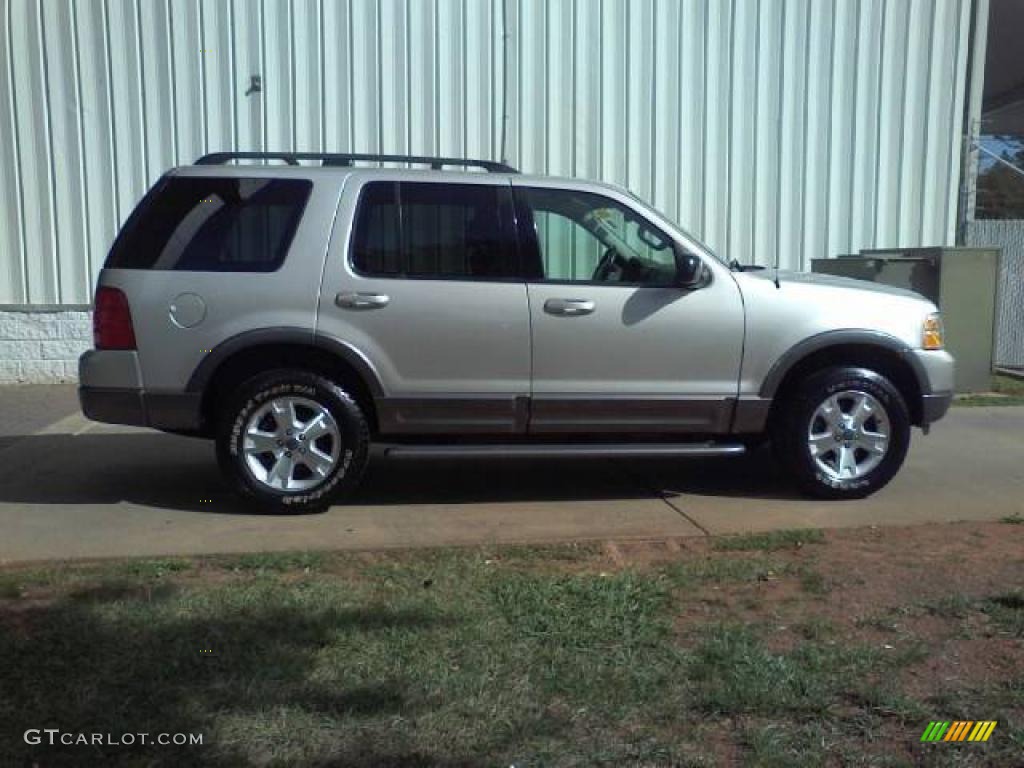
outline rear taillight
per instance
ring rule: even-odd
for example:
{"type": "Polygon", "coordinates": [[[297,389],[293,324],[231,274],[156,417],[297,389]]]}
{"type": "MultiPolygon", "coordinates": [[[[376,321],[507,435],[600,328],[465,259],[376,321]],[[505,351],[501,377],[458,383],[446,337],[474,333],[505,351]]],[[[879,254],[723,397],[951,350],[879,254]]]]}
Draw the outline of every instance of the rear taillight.
{"type": "Polygon", "coordinates": [[[136,350],[136,344],[129,305],[126,296],[120,289],[109,287],[99,287],[96,293],[93,317],[94,345],[96,349],[115,350],[136,350]]]}

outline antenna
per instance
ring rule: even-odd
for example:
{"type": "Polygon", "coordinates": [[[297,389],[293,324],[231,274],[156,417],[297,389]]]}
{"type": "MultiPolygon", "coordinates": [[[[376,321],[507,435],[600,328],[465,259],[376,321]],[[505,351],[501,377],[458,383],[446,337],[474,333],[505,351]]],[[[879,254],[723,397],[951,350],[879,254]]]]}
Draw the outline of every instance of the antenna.
{"type": "Polygon", "coordinates": [[[778,246],[775,253],[773,268],[774,276],[773,282],[778,290],[780,288],[779,275],[779,270],[780,256],[781,252],[778,246]]]}

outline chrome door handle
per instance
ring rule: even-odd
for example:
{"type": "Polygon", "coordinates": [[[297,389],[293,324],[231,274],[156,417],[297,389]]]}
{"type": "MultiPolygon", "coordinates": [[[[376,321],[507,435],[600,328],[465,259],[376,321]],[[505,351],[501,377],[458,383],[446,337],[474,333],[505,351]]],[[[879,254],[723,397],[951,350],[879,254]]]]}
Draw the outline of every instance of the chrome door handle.
{"type": "Polygon", "coordinates": [[[545,301],[544,306],[544,311],[550,314],[568,316],[585,315],[594,312],[595,308],[595,304],[593,301],[584,299],[561,299],[553,298],[545,301]]]}
{"type": "Polygon", "coordinates": [[[338,307],[350,309],[372,309],[385,307],[390,301],[389,296],[383,294],[365,293],[338,293],[335,298],[335,303],[338,307]]]}

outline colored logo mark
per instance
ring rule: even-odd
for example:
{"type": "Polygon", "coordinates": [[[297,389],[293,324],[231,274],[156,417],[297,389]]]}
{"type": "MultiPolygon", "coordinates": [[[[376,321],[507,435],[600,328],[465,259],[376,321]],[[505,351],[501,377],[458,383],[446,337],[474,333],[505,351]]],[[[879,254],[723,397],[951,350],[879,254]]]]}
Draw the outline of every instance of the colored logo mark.
{"type": "Polygon", "coordinates": [[[933,721],[928,724],[919,741],[926,742],[950,741],[961,742],[965,741],[976,742],[984,742],[988,740],[998,721],[933,721]]]}

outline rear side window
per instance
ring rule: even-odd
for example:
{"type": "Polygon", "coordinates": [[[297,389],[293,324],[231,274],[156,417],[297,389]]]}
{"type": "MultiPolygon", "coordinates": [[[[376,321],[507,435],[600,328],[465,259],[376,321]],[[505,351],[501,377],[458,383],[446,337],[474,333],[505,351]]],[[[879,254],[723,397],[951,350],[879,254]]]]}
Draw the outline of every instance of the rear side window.
{"type": "Polygon", "coordinates": [[[117,238],[106,263],[107,268],[232,272],[268,272],[277,269],[283,262],[311,191],[312,183],[307,180],[250,178],[167,177],[157,184],[133,213],[117,238]]]}
{"type": "Polygon", "coordinates": [[[488,185],[405,182],[372,182],[364,185],[358,208],[352,250],[352,264],[359,273],[370,276],[463,279],[515,279],[519,272],[512,232],[512,201],[509,187],[488,185]]]}

